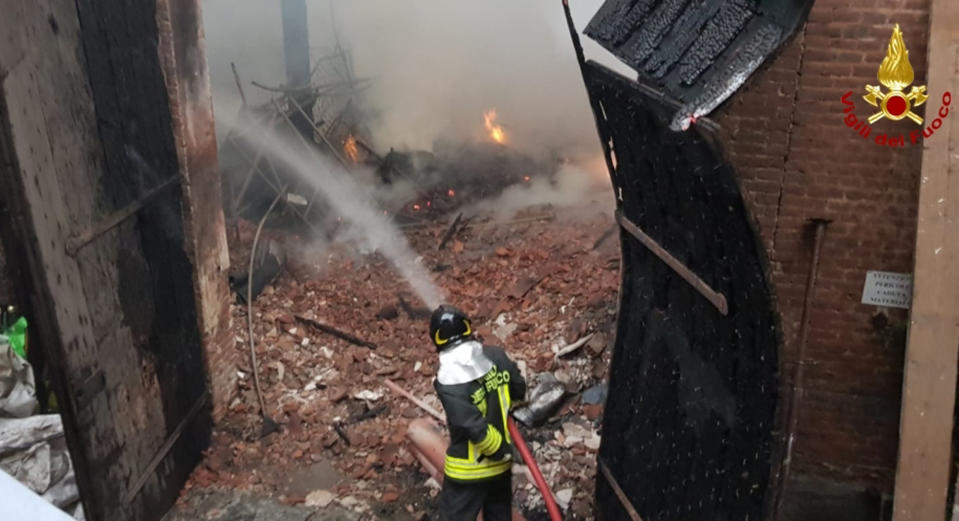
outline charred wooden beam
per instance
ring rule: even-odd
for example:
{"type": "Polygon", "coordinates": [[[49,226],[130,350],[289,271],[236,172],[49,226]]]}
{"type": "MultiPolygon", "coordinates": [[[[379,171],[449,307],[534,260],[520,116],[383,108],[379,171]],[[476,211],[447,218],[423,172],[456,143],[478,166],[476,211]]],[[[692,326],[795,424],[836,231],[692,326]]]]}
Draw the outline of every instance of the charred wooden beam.
{"type": "Polygon", "coordinates": [[[332,326],[298,315],[294,315],[295,319],[318,330],[359,346],[371,349],[375,349],[378,347],[375,343],[363,340],[351,334],[338,329],[332,326]]]}
{"type": "Polygon", "coordinates": [[[437,250],[442,250],[455,233],[462,218],[463,214],[461,211],[456,217],[443,236],[439,244],[438,245],[437,250]]]}
{"type": "Polygon", "coordinates": [[[341,422],[333,422],[333,427],[338,436],[345,442],[348,447],[352,445],[351,439],[350,439],[341,422]]]}
{"type": "Polygon", "coordinates": [[[612,489],[632,521],[643,521],[641,517],[636,510],[604,462],[600,459],[598,459],[597,463],[602,474],[612,489]]]}
{"type": "Polygon", "coordinates": [[[619,224],[642,244],[713,304],[722,315],[728,315],[728,305],[724,295],[714,290],[697,275],[640,229],[637,225],[624,216],[621,211],[616,211],[616,219],[619,224]]]}
{"type": "Polygon", "coordinates": [[[430,317],[432,312],[431,310],[425,307],[418,307],[414,306],[404,298],[402,294],[397,294],[400,307],[404,310],[411,319],[416,320],[426,319],[430,317]]]}
{"type": "Polygon", "coordinates": [[[376,163],[379,164],[383,162],[383,157],[376,152],[372,147],[359,138],[354,136],[357,145],[368,153],[371,157],[375,159],[376,163]]]}
{"type": "Polygon", "coordinates": [[[404,389],[388,379],[384,379],[382,382],[394,392],[407,399],[435,418],[442,423],[445,424],[446,420],[445,414],[438,411],[425,402],[418,398],[408,391],[404,389]]]}
{"type": "Polygon", "coordinates": [[[368,409],[362,413],[351,417],[349,420],[349,425],[357,424],[376,417],[384,413],[389,411],[389,405],[385,404],[381,404],[381,405],[368,409]]]}

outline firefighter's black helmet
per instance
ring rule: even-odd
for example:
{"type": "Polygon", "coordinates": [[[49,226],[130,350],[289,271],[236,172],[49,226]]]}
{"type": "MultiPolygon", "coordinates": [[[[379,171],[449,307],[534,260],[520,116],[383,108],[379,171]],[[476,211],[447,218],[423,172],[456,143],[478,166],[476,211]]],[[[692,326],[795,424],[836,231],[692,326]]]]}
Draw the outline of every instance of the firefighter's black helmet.
{"type": "Polygon", "coordinates": [[[464,312],[452,306],[444,304],[438,307],[432,314],[430,322],[430,336],[438,351],[454,346],[471,337],[473,333],[470,321],[464,312]]]}

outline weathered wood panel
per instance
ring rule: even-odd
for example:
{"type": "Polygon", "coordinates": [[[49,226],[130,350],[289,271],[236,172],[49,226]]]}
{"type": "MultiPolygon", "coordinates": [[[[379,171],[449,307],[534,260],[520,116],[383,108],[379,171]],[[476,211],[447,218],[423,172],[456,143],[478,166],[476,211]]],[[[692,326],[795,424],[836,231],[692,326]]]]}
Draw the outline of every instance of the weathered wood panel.
{"type": "Polygon", "coordinates": [[[60,0],[8,0],[0,21],[0,89],[0,186],[10,221],[3,226],[5,243],[18,245],[20,262],[30,273],[32,325],[53,367],[88,519],[158,519],[173,500],[210,434],[206,376],[197,308],[199,301],[190,251],[196,257],[196,240],[187,241],[179,187],[169,189],[132,218],[99,237],[71,257],[66,250],[66,241],[171,177],[181,175],[181,162],[175,139],[170,94],[162,70],[158,48],[157,5],[149,0],[114,3],[60,0]]]}
{"type": "Polygon", "coordinates": [[[195,0],[159,0],[157,4],[157,19],[159,34],[159,56],[168,91],[175,143],[180,168],[185,180],[184,220],[187,243],[187,253],[193,265],[196,302],[201,333],[206,356],[207,372],[215,419],[223,415],[236,388],[237,353],[234,348],[230,308],[233,297],[227,282],[227,274],[230,264],[225,227],[212,101],[199,2],[195,0]]]}
{"type": "Polygon", "coordinates": [[[932,521],[945,519],[947,494],[954,452],[953,438],[959,340],[959,222],[956,216],[959,211],[959,119],[952,96],[959,96],[959,11],[954,0],[933,0],[931,4],[928,79],[929,100],[926,104],[926,126],[942,126],[924,142],[919,199],[914,278],[914,290],[906,355],[893,519],[897,521],[932,521]],[[948,98],[951,106],[942,107],[948,98]]]}

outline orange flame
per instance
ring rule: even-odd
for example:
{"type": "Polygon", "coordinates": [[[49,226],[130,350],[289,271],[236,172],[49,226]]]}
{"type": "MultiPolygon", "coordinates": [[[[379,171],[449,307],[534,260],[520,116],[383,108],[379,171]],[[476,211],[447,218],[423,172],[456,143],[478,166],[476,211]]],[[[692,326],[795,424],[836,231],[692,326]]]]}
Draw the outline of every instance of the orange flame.
{"type": "Polygon", "coordinates": [[[359,152],[357,143],[355,138],[350,134],[347,138],[345,143],[343,147],[344,152],[349,159],[354,163],[358,162],[359,158],[359,152]]]}
{"type": "Polygon", "coordinates": [[[491,139],[497,143],[502,144],[506,143],[506,136],[505,132],[501,126],[495,123],[497,116],[495,109],[491,109],[484,112],[485,127],[491,139]]]}

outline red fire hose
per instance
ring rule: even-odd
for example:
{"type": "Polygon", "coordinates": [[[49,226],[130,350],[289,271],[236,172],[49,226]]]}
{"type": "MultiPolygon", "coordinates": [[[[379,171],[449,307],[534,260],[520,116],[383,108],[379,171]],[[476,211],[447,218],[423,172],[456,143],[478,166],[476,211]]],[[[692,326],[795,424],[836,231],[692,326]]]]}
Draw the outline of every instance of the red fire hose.
{"type": "Polygon", "coordinates": [[[562,521],[561,513],[553,498],[553,495],[521,434],[512,417],[508,417],[508,428],[513,441],[523,460],[528,467],[533,477],[537,487],[540,491],[545,502],[547,510],[552,521],[562,521]]]}

